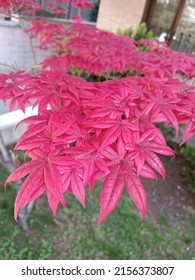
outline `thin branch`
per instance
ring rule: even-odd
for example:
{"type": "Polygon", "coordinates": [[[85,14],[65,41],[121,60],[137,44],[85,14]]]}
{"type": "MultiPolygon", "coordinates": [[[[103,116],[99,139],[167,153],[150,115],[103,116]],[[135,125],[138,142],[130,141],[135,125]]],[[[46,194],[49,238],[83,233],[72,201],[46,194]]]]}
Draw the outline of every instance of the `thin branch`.
{"type": "Polygon", "coordinates": [[[37,63],[37,59],[35,49],[32,38],[30,37],[32,36],[29,36],[31,49],[33,57],[34,62],[35,66],[37,63]]]}
{"type": "Polygon", "coordinates": [[[9,153],[8,152],[3,142],[3,139],[0,131],[0,148],[3,158],[5,161],[9,161],[10,159],[9,153]]]}
{"type": "MultiPolygon", "coordinates": [[[[0,164],[3,166],[11,173],[16,169],[16,165],[15,162],[17,157],[14,155],[13,151],[8,152],[8,151],[3,142],[2,136],[0,131],[0,152],[1,150],[0,157],[0,164]]],[[[19,213],[18,214],[18,222],[21,228],[25,231],[26,231],[30,228],[29,227],[28,221],[34,207],[35,203],[35,201],[32,201],[20,209],[19,213]]],[[[15,182],[15,185],[18,192],[23,182],[21,179],[15,182]]]]}
{"type": "Polygon", "coordinates": [[[20,70],[18,66],[16,65],[18,64],[13,65],[15,64],[10,65],[5,63],[0,62],[0,66],[1,65],[5,67],[9,68],[15,71],[19,71],[20,70]]]}
{"type": "Polygon", "coordinates": [[[22,23],[26,25],[31,25],[31,23],[29,21],[22,18],[20,16],[16,16],[12,14],[6,13],[4,13],[0,12],[0,16],[3,17],[10,17],[17,20],[21,23],[22,23]]]}
{"type": "Polygon", "coordinates": [[[25,70],[25,73],[30,74],[34,71],[32,70],[37,70],[37,72],[40,68],[41,70],[41,65],[37,64],[35,65],[34,65],[31,67],[25,70]]]}
{"type": "Polygon", "coordinates": [[[0,159],[0,163],[11,172],[13,172],[15,170],[16,166],[14,162],[16,160],[16,156],[14,159],[13,153],[10,157],[10,155],[6,147],[5,147],[1,133],[0,131],[0,152],[1,150],[0,159]]]}

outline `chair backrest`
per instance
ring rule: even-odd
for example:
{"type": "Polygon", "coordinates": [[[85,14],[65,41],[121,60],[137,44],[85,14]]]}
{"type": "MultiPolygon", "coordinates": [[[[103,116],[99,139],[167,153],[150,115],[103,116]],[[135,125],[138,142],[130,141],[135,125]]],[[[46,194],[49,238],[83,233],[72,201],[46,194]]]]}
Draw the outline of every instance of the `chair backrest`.
{"type": "Polygon", "coordinates": [[[0,132],[4,145],[7,146],[14,144],[19,139],[26,129],[28,125],[26,124],[19,126],[16,130],[15,128],[18,123],[25,118],[29,117],[30,116],[36,115],[38,114],[38,110],[36,106],[33,110],[32,106],[30,106],[26,108],[25,113],[24,113],[20,110],[18,110],[2,114],[1,116],[0,114],[0,132]]]}
{"type": "Polygon", "coordinates": [[[26,108],[25,112],[24,114],[21,110],[17,110],[0,115],[0,131],[7,128],[14,126],[19,122],[25,118],[26,118],[33,115],[37,115],[38,111],[36,106],[33,110],[32,106],[30,106],[26,108]]]}

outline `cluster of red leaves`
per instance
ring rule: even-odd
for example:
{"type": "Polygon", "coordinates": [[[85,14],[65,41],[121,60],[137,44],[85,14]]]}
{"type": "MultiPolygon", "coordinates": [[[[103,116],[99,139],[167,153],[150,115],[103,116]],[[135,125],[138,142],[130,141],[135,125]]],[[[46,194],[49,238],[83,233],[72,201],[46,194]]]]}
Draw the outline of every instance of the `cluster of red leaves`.
{"type": "Polygon", "coordinates": [[[21,1],[17,0],[0,0],[0,8],[1,8],[5,11],[7,11],[9,8],[14,7],[18,7],[16,6],[20,5],[21,1]]]}
{"type": "Polygon", "coordinates": [[[19,9],[24,8],[28,14],[33,14],[34,12],[42,9],[42,6],[37,4],[35,0],[0,0],[0,9],[3,9],[5,13],[6,12],[14,12],[18,10],[19,9]]]}
{"type": "Polygon", "coordinates": [[[90,9],[94,8],[94,5],[90,3],[92,2],[89,0],[72,0],[71,3],[72,6],[77,7],[82,7],[84,9],[90,9]]]}
{"type": "MultiPolygon", "coordinates": [[[[54,1],[45,1],[43,9],[48,10],[55,14],[65,14],[67,13],[66,8],[67,10],[67,4],[73,5],[71,6],[78,8],[76,7],[80,7],[83,9],[91,9],[95,6],[93,5],[92,5],[90,0],[70,0],[72,1],[66,0],[58,0],[54,1]]],[[[39,10],[35,8],[34,11],[39,10]]],[[[32,0],[30,1],[33,2],[32,0]]],[[[29,4],[28,5],[29,7],[29,4]]]]}
{"type": "MultiPolygon", "coordinates": [[[[55,70],[56,65],[55,60],[61,61],[58,67],[67,65],[69,69],[78,69],[83,72],[100,76],[104,76],[111,72],[123,74],[128,73],[135,73],[139,75],[151,76],[162,79],[172,77],[176,74],[183,74],[190,78],[195,77],[195,64],[194,56],[188,56],[184,53],[179,53],[166,47],[157,41],[143,40],[136,42],[130,38],[121,36],[117,36],[111,33],[102,31],[90,26],[88,26],[81,24],[73,24],[67,31],[60,29],[61,25],[56,25],[54,34],[58,34],[56,38],[52,43],[57,53],[60,53],[60,58],[57,54],[43,62],[43,67],[55,70]],[[149,47],[149,51],[141,51],[139,47],[149,47]],[[63,39],[65,35],[66,40],[63,39]]],[[[42,36],[43,32],[40,26],[38,33],[41,38],[41,45],[47,47],[49,42],[46,37],[42,36]]]]}
{"type": "Polygon", "coordinates": [[[16,144],[15,150],[24,150],[31,160],[18,168],[8,177],[6,184],[24,177],[28,175],[17,196],[15,206],[15,216],[16,220],[20,208],[39,197],[43,192],[47,193],[49,205],[55,215],[60,202],[65,207],[65,196],[67,192],[72,193],[85,208],[85,188],[89,185],[89,193],[93,190],[96,180],[104,179],[100,196],[100,210],[99,223],[113,211],[119,201],[125,186],[129,195],[144,217],[146,210],[146,195],[140,177],[157,179],[156,172],[165,178],[165,167],[157,154],[165,156],[174,156],[172,149],[168,147],[162,134],[155,124],[162,122],[166,122],[168,126],[173,126],[177,137],[180,123],[184,125],[184,131],[181,145],[189,140],[195,133],[195,96],[194,87],[189,86],[175,78],[175,74],[182,74],[190,78],[195,76],[194,68],[195,64],[194,57],[177,53],[154,41],[143,40],[136,42],[129,38],[119,36],[87,26],[75,24],[67,32],[59,24],[48,24],[43,20],[32,22],[32,26],[28,32],[33,32],[40,40],[42,48],[52,44],[58,54],[42,62],[42,70],[36,75],[30,75],[24,72],[12,73],[8,75],[0,75],[0,99],[5,102],[10,101],[10,110],[17,106],[24,111],[26,106],[33,101],[35,106],[39,107],[39,115],[25,119],[20,123],[28,123],[29,127],[16,144]],[[127,72],[136,76],[101,82],[91,83],[73,75],[67,74],[70,69],[77,69],[88,74],[93,74],[100,76],[119,73],[123,75],[127,72]],[[141,51],[141,47],[146,47],[150,50],[146,52],[141,51]]]}
{"type": "Polygon", "coordinates": [[[64,6],[60,8],[58,8],[58,4],[60,3],[67,4],[68,1],[66,0],[61,1],[63,0],[59,1],[54,1],[56,2],[50,1],[45,3],[44,8],[48,9],[47,8],[49,7],[51,11],[55,14],[65,14],[67,13],[66,8],[66,6],[64,6]]]}
{"type": "Polygon", "coordinates": [[[55,215],[59,202],[65,207],[64,193],[68,192],[73,194],[85,208],[85,188],[88,184],[90,192],[94,189],[94,181],[105,178],[100,195],[100,209],[99,224],[115,208],[122,194],[125,185],[130,196],[144,217],[146,210],[146,195],[140,177],[156,179],[155,171],[165,178],[165,169],[161,160],[157,155],[174,156],[172,149],[168,147],[162,134],[155,124],[161,122],[167,122],[175,128],[177,135],[179,123],[186,123],[182,143],[188,140],[195,132],[194,90],[175,79],[162,80],[135,76],[114,81],[107,81],[99,83],[91,83],[74,76],[55,71],[42,71],[36,76],[28,75],[22,72],[8,75],[1,75],[1,81],[0,98],[5,101],[10,99],[18,102],[19,106],[23,109],[30,100],[35,100],[34,106],[39,105],[39,115],[25,119],[21,123],[30,123],[27,130],[19,140],[15,148],[17,150],[25,150],[31,161],[24,164],[9,176],[6,183],[17,180],[29,174],[18,194],[15,206],[15,219],[20,208],[38,197],[46,190],[49,204],[55,215]]]}
{"type": "Polygon", "coordinates": [[[42,49],[47,49],[49,44],[55,47],[56,48],[60,48],[64,37],[64,29],[63,25],[56,23],[48,23],[45,19],[41,19],[39,20],[31,20],[31,26],[29,29],[25,29],[24,32],[27,33],[31,34],[31,36],[32,36],[39,39],[40,44],[38,47],[42,49]]]}
{"type": "Polygon", "coordinates": [[[65,45],[62,45],[62,49],[68,54],[63,58],[68,60],[71,67],[85,71],[90,74],[95,74],[100,76],[110,71],[124,73],[128,71],[133,72],[135,69],[137,74],[145,73],[143,75],[153,75],[160,78],[169,77],[173,77],[176,73],[180,73],[184,74],[188,77],[193,77],[195,74],[195,62],[194,57],[190,57],[183,53],[179,53],[164,47],[162,43],[154,40],[141,40],[137,42],[127,37],[120,36],[116,36],[112,33],[101,31],[90,26],[86,26],[79,24],[75,24],[66,32],[66,36],[70,37],[70,41],[65,45]],[[139,50],[139,46],[146,46],[150,47],[150,51],[144,52],[139,50]]]}
{"type": "MultiPolygon", "coordinates": [[[[74,7],[80,7],[84,9],[90,9],[94,8],[94,6],[91,2],[91,0],[70,0],[72,1],[66,0],[58,0],[54,2],[53,1],[49,1],[48,3],[48,0],[45,4],[46,6],[50,6],[53,10],[54,8],[53,12],[56,13],[55,10],[59,4],[59,3],[61,4],[65,4],[69,3],[74,7]]],[[[60,9],[58,9],[59,11],[60,14],[60,9]]]]}
{"type": "MultiPolygon", "coordinates": [[[[31,15],[32,15],[37,11],[42,10],[43,8],[52,12],[55,14],[65,14],[66,12],[66,4],[69,3],[69,0],[65,0],[47,1],[44,4],[44,8],[42,5],[38,5],[36,0],[0,0],[0,9],[3,9],[4,12],[10,12],[15,11],[19,9],[24,8],[27,13],[31,15]]],[[[94,8],[94,5],[90,3],[92,2],[89,0],[72,0],[70,4],[74,7],[80,7],[84,9],[90,9],[94,8]]]]}

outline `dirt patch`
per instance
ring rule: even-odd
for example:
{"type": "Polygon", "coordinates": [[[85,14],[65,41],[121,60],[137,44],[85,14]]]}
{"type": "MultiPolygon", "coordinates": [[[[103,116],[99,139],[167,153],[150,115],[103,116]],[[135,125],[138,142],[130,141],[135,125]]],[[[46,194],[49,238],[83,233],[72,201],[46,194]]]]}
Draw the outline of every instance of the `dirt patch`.
{"type": "Polygon", "coordinates": [[[143,182],[147,192],[147,200],[148,202],[146,219],[150,220],[152,222],[156,222],[159,215],[162,214],[167,216],[172,224],[179,227],[183,220],[177,218],[182,215],[184,219],[190,216],[195,216],[195,194],[192,193],[184,183],[181,174],[182,167],[186,164],[185,159],[178,155],[173,159],[167,158],[165,157],[162,159],[164,163],[166,171],[166,177],[164,181],[159,177],[157,182],[150,180],[144,179],[143,182]]]}

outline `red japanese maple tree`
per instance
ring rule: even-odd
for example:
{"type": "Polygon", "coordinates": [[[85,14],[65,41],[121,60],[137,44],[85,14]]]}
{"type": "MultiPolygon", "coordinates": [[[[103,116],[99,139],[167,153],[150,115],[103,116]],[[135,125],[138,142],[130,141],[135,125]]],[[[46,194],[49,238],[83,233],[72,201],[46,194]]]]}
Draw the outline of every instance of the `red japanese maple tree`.
{"type": "MultiPolygon", "coordinates": [[[[86,187],[89,186],[89,193],[93,191],[97,180],[103,179],[99,202],[100,212],[98,223],[102,222],[115,208],[121,197],[125,186],[129,195],[141,213],[143,219],[146,213],[146,195],[141,177],[157,179],[156,172],[165,178],[165,168],[158,154],[165,156],[174,156],[174,152],[167,144],[163,135],[156,125],[161,122],[173,127],[177,138],[179,131],[179,126],[183,124],[184,130],[181,145],[190,139],[195,133],[195,88],[176,78],[180,75],[190,78],[195,78],[195,57],[176,52],[155,40],[141,40],[136,42],[132,39],[107,32],[79,23],[75,23],[67,30],[60,24],[49,23],[42,19],[38,20],[32,19],[30,28],[25,31],[39,38],[41,48],[49,48],[53,50],[53,55],[41,63],[37,72],[32,74],[26,71],[22,71],[8,74],[0,74],[0,97],[5,103],[10,100],[10,111],[17,105],[23,112],[30,102],[34,101],[34,106],[38,106],[38,115],[24,119],[21,123],[29,123],[28,129],[18,141],[14,150],[24,150],[31,160],[18,167],[7,179],[6,184],[28,176],[23,183],[16,198],[15,207],[15,217],[16,221],[20,208],[38,198],[42,193],[46,192],[49,204],[55,216],[59,203],[66,207],[65,196],[67,192],[73,194],[85,208],[86,187]],[[96,77],[99,82],[90,82],[90,77],[96,77]],[[147,47],[147,51],[143,51],[143,47],[147,47]],[[89,77],[87,80],[80,77],[89,77]]],[[[28,11],[35,11],[41,8],[32,1],[19,1],[0,1],[0,5],[6,12],[19,4],[28,11]]],[[[91,9],[90,1],[74,1],[73,5],[91,9]]],[[[51,3],[49,7],[56,11],[57,6],[51,3]]],[[[61,4],[66,0],[59,0],[61,4]]]]}

